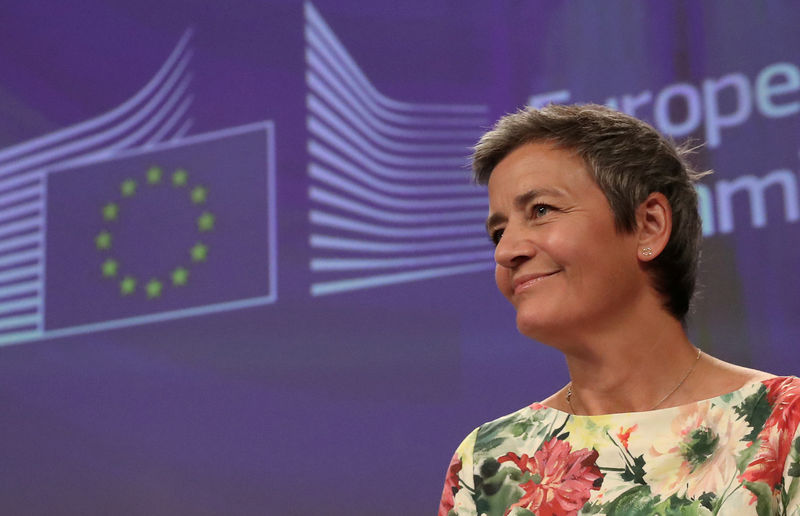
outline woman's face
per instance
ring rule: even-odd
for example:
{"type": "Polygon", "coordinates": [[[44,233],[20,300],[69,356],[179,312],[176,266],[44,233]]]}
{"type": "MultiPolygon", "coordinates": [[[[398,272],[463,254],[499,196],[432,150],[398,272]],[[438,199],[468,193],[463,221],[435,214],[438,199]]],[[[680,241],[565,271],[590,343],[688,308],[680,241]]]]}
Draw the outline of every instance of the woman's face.
{"type": "Polygon", "coordinates": [[[587,170],[583,160],[569,151],[555,148],[547,143],[530,143],[517,148],[498,164],[491,174],[488,184],[490,215],[487,221],[487,230],[496,244],[496,281],[499,289],[517,309],[517,327],[525,335],[548,343],[595,331],[617,323],[647,284],[646,275],[639,266],[637,255],[638,245],[636,233],[618,233],[615,228],[613,214],[603,193],[587,170]]]}

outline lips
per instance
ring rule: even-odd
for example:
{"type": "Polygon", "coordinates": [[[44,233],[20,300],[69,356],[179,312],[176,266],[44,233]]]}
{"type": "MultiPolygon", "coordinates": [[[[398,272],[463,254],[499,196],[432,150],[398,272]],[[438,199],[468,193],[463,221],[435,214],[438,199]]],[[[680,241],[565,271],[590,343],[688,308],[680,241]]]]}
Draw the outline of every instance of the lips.
{"type": "Polygon", "coordinates": [[[514,279],[512,283],[512,288],[514,295],[533,286],[537,283],[558,273],[560,270],[541,273],[525,274],[514,279]]]}

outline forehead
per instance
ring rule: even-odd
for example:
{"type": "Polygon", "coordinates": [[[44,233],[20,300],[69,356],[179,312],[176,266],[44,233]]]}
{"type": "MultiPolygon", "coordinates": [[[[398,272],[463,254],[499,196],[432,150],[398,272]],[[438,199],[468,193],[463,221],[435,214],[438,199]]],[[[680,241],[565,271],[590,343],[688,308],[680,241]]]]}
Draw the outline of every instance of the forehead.
{"type": "Polygon", "coordinates": [[[586,194],[602,193],[589,172],[582,158],[570,150],[558,148],[549,143],[537,142],[522,145],[510,153],[494,168],[488,182],[490,204],[509,202],[517,195],[530,191],[540,192],[544,195],[559,195],[567,197],[579,197],[586,194]]]}

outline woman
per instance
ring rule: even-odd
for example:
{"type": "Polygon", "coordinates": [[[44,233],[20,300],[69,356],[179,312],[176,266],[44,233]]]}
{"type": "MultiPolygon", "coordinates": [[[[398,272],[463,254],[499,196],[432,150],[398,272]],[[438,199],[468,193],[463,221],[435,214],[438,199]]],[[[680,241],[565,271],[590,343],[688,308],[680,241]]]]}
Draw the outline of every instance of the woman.
{"type": "Polygon", "coordinates": [[[516,309],[518,331],[565,353],[571,381],[547,399],[475,429],[458,448],[449,469],[438,515],[713,514],[800,514],[800,381],[729,364],[703,353],[688,340],[684,325],[695,283],[701,228],[693,182],[702,176],[688,168],[685,154],[642,121],[600,106],[551,106],[538,110],[526,110],[505,117],[476,144],[473,166],[477,182],[488,185],[490,211],[486,227],[496,246],[496,284],[516,309]]]}

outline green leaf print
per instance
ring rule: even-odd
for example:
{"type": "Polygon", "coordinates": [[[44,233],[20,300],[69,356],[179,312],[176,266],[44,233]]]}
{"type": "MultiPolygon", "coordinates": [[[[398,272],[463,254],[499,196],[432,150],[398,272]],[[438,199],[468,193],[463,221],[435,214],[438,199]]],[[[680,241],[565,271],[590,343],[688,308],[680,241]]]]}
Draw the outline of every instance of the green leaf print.
{"type": "Polygon", "coordinates": [[[507,508],[519,501],[524,491],[515,484],[503,484],[490,494],[484,492],[479,494],[476,498],[476,506],[479,514],[499,515],[504,514],[507,508]]]}
{"type": "Polygon", "coordinates": [[[482,463],[479,470],[480,475],[475,475],[473,479],[476,491],[491,496],[498,492],[505,479],[509,474],[509,470],[500,471],[500,463],[493,458],[489,458],[482,463]]]}
{"type": "Polygon", "coordinates": [[[784,495],[784,502],[783,502],[785,509],[791,501],[795,498],[797,492],[798,486],[798,479],[793,477],[787,490],[783,490],[782,495],[784,495]]]}
{"type": "Polygon", "coordinates": [[[589,515],[602,513],[603,509],[603,504],[596,502],[589,502],[583,506],[580,513],[582,515],[589,515]]]}
{"type": "Polygon", "coordinates": [[[653,514],[667,516],[695,516],[712,515],[711,511],[701,504],[699,500],[690,501],[685,498],[673,495],[653,508],[653,514]]]}
{"type": "Polygon", "coordinates": [[[710,510],[713,510],[714,506],[717,496],[715,493],[708,493],[706,492],[699,496],[698,499],[702,505],[710,510]]]}
{"type": "Polygon", "coordinates": [[[757,392],[744,399],[740,405],[734,408],[735,412],[741,417],[744,417],[749,426],[752,428],[751,432],[742,439],[749,441],[754,441],[758,436],[771,412],[771,407],[767,398],[767,390],[766,386],[762,384],[757,392]]]}
{"type": "Polygon", "coordinates": [[[750,464],[755,457],[760,447],[761,440],[756,440],[752,445],[743,449],[737,457],[737,469],[740,474],[744,471],[748,464],[750,464]]]}
{"type": "Polygon", "coordinates": [[[716,450],[720,440],[719,435],[709,428],[705,427],[701,427],[692,431],[686,440],[680,443],[680,447],[682,454],[690,465],[692,470],[704,463],[716,450]]]}
{"type": "Polygon", "coordinates": [[[642,485],[633,488],[626,491],[612,501],[604,505],[604,512],[609,516],[627,516],[637,514],[654,514],[655,505],[659,502],[660,498],[658,497],[653,498],[649,486],[642,485]]]}
{"type": "Polygon", "coordinates": [[[758,516],[772,516],[775,512],[775,502],[770,488],[765,482],[756,482],[744,481],[745,487],[753,493],[757,498],[756,510],[758,516]]]}
{"type": "Polygon", "coordinates": [[[800,437],[796,437],[793,443],[791,456],[793,460],[788,471],[788,475],[792,477],[800,477],[800,437]]]}
{"type": "MultiPolygon", "coordinates": [[[[571,416],[567,416],[561,425],[557,427],[552,429],[547,435],[544,440],[549,441],[554,438],[558,438],[559,440],[563,440],[560,435],[566,426],[571,416]]],[[[567,437],[570,434],[566,433],[567,437]]],[[[555,425],[555,420],[553,424],[555,425]]]]}
{"type": "Polygon", "coordinates": [[[637,457],[633,457],[633,464],[626,463],[625,469],[621,476],[622,480],[628,482],[632,481],[637,484],[646,485],[644,478],[645,474],[644,465],[645,467],[645,460],[642,454],[637,457]]]}

